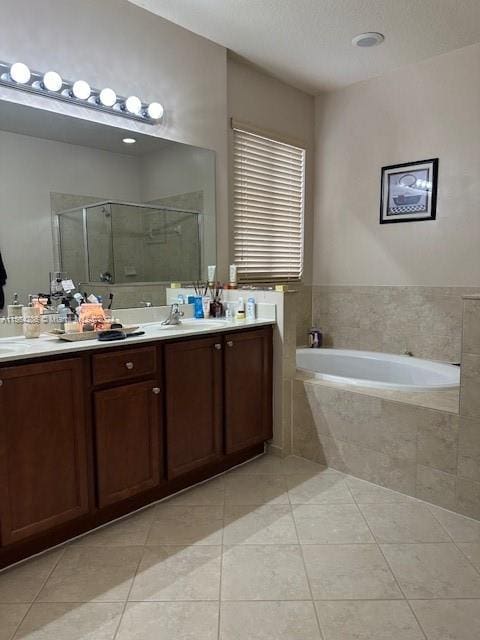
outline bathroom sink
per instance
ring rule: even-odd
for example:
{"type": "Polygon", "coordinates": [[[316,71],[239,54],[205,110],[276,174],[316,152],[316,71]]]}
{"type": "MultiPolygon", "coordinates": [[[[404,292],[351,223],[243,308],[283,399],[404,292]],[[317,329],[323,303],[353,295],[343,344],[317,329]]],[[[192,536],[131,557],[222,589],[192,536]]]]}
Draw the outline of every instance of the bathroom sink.
{"type": "Polygon", "coordinates": [[[163,330],[168,330],[193,331],[197,329],[199,330],[212,328],[221,328],[226,327],[229,323],[225,321],[219,320],[197,320],[191,319],[193,320],[186,320],[177,325],[163,325],[161,324],[154,327],[163,330]]]}
{"type": "Polygon", "coordinates": [[[25,351],[27,347],[23,345],[15,343],[9,343],[1,344],[0,342],[0,356],[7,356],[16,354],[21,353],[25,351]]]}

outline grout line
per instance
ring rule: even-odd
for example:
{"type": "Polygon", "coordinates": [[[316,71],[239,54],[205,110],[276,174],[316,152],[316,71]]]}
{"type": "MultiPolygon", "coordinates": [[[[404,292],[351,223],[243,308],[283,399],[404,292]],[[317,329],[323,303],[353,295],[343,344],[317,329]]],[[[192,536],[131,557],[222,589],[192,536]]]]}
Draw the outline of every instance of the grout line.
{"type": "Polygon", "coordinates": [[[226,488],[224,483],[223,488],[223,506],[222,531],[220,553],[220,573],[219,588],[218,611],[217,636],[217,640],[220,640],[221,628],[221,616],[222,594],[223,563],[224,549],[225,518],[226,502],[226,488]]]}
{"type": "Polygon", "coordinates": [[[53,565],[51,569],[46,577],[43,581],[36,594],[32,601],[28,604],[27,610],[16,627],[12,635],[11,636],[11,640],[15,637],[21,626],[30,612],[33,606],[37,601],[37,599],[42,590],[49,579],[58,565],[63,556],[65,552],[65,549],[62,549],[57,560],[53,565]]]}
{"type": "Polygon", "coordinates": [[[134,583],[138,573],[139,569],[147,548],[145,544],[143,547],[144,550],[139,559],[135,570],[133,574],[130,586],[124,602],[122,611],[119,617],[119,620],[115,632],[112,637],[112,640],[116,640],[122,622],[124,617],[127,606],[129,602],[129,598],[133,588],[134,583]]]}
{"type": "Polygon", "coordinates": [[[54,563],[54,565],[51,570],[48,574],[47,578],[44,580],[33,601],[32,604],[37,602],[39,596],[45,585],[59,564],[63,557],[66,551],[65,547],[60,553],[58,560],[54,563]]]}
{"type": "MultiPolygon", "coordinates": [[[[459,540],[458,543],[449,532],[438,517],[437,517],[432,509],[428,509],[429,512],[434,518],[450,538],[455,547],[478,574],[480,575],[480,570],[470,559],[467,555],[458,544],[462,544],[459,540]]],[[[450,512],[460,517],[466,517],[459,514],[454,513],[456,512],[450,512]]],[[[468,520],[472,520],[474,522],[479,522],[477,521],[467,517],[468,520]]],[[[428,507],[429,503],[426,503],[428,507]]],[[[469,543],[464,543],[465,544],[469,543]]]]}
{"type": "MultiPolygon", "coordinates": [[[[457,543],[458,542],[453,541],[454,545],[466,560],[480,576],[480,566],[478,569],[477,567],[470,559],[465,552],[461,549],[457,543]]],[[[468,543],[462,543],[465,544],[470,544],[468,543]]]]}
{"type": "MultiPolygon", "coordinates": [[[[401,602],[405,599],[401,597],[377,598],[318,598],[314,601],[325,602],[355,602],[359,601],[364,602],[401,602]]],[[[53,601],[38,603],[40,605],[50,605],[54,604],[63,605],[96,605],[100,606],[107,605],[123,605],[123,601],[114,601],[110,600],[100,601],[53,601]]],[[[308,598],[257,599],[245,598],[226,599],[222,602],[304,602],[309,602],[308,598]]],[[[218,601],[218,599],[182,600],[184,599],[168,600],[160,600],[150,599],[148,600],[129,600],[129,604],[171,603],[181,602],[182,603],[190,603],[205,602],[209,603],[218,601]]],[[[461,597],[443,596],[438,598],[415,597],[410,600],[432,602],[456,600],[457,601],[480,601],[480,596],[461,597]]],[[[7,605],[24,605],[29,603],[0,603],[7,605]]]]}
{"type": "MultiPolygon", "coordinates": [[[[352,492],[352,497],[364,520],[366,525],[377,544],[377,547],[392,575],[402,595],[413,616],[416,621],[419,628],[421,632],[424,636],[426,640],[428,640],[427,634],[423,628],[412,607],[401,585],[387,559],[380,544],[377,539],[366,518],[360,506],[356,501],[352,492]]],[[[349,490],[348,483],[346,483],[349,490]]]]}
{"type": "Polygon", "coordinates": [[[430,510],[435,517],[436,517],[431,508],[435,509],[439,509],[447,512],[452,515],[472,522],[480,526],[480,520],[463,514],[458,512],[453,511],[445,507],[431,503],[421,499],[416,499],[425,504],[430,510]]]}
{"type": "Polygon", "coordinates": [[[301,557],[305,575],[310,594],[311,601],[313,608],[316,621],[320,637],[326,639],[326,635],[320,623],[320,620],[314,598],[309,576],[307,569],[302,546],[298,532],[297,525],[294,513],[293,506],[290,499],[290,495],[288,487],[287,475],[285,474],[284,476],[287,487],[287,495],[290,507],[291,517],[293,521],[296,535],[301,557]]]}

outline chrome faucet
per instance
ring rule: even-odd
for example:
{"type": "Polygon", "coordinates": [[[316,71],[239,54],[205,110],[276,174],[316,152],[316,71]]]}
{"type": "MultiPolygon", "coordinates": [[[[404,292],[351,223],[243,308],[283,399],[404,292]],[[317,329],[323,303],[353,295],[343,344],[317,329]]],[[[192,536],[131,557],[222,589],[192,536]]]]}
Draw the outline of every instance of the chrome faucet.
{"type": "Polygon", "coordinates": [[[184,315],[184,312],[180,310],[178,303],[171,304],[171,307],[169,317],[160,324],[165,325],[178,325],[181,323],[181,319],[184,315]]]}

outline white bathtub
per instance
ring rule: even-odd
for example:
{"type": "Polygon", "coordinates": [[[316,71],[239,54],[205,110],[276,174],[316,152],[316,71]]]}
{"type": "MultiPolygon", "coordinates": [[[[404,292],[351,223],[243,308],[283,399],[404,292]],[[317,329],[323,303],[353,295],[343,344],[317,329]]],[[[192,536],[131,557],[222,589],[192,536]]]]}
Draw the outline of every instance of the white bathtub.
{"type": "Polygon", "coordinates": [[[297,369],[303,372],[309,372],[319,379],[323,380],[367,387],[372,387],[396,390],[424,392],[459,388],[460,378],[460,367],[452,365],[406,356],[373,352],[322,348],[323,349],[297,349],[297,369]]]}

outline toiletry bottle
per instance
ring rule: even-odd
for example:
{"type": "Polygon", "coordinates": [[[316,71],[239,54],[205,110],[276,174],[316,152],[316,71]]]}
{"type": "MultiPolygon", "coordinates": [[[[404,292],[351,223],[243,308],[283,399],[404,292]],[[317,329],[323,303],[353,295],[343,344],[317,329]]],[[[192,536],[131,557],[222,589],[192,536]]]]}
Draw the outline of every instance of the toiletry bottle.
{"type": "Polygon", "coordinates": [[[230,288],[237,288],[237,267],[235,264],[231,264],[229,268],[229,284],[230,288]]]}
{"type": "Polygon", "coordinates": [[[68,314],[69,313],[67,308],[65,304],[62,302],[57,307],[57,315],[58,323],[62,325],[66,322],[68,314]]]}
{"type": "Polygon", "coordinates": [[[246,319],[249,321],[254,321],[256,318],[256,305],[255,298],[251,297],[247,299],[246,312],[246,319]]]}
{"type": "Polygon", "coordinates": [[[204,296],[203,295],[202,300],[203,318],[209,318],[210,316],[210,312],[211,298],[208,296],[204,296]]]}
{"type": "Polygon", "coordinates": [[[7,310],[7,316],[11,318],[17,318],[22,316],[22,305],[19,303],[18,298],[18,294],[14,293],[12,304],[8,305],[7,310]]]}
{"type": "Polygon", "coordinates": [[[245,320],[245,305],[243,297],[239,297],[237,309],[236,314],[236,320],[238,321],[245,320]]]}
{"type": "Polygon", "coordinates": [[[208,284],[212,287],[214,283],[216,278],[216,265],[212,265],[207,267],[208,275],[208,284]]]}
{"type": "Polygon", "coordinates": [[[203,310],[203,305],[202,296],[198,295],[194,297],[194,317],[197,319],[201,319],[204,317],[203,310]]]}
{"type": "Polygon", "coordinates": [[[323,336],[321,331],[317,328],[312,328],[309,332],[309,344],[310,348],[321,348],[322,346],[323,340],[323,336]]]}
{"type": "Polygon", "coordinates": [[[15,293],[13,299],[12,304],[8,305],[7,310],[7,316],[8,320],[13,326],[13,331],[16,336],[21,336],[23,332],[23,326],[22,313],[23,305],[19,303],[18,299],[18,295],[19,294],[15,293]]]}

